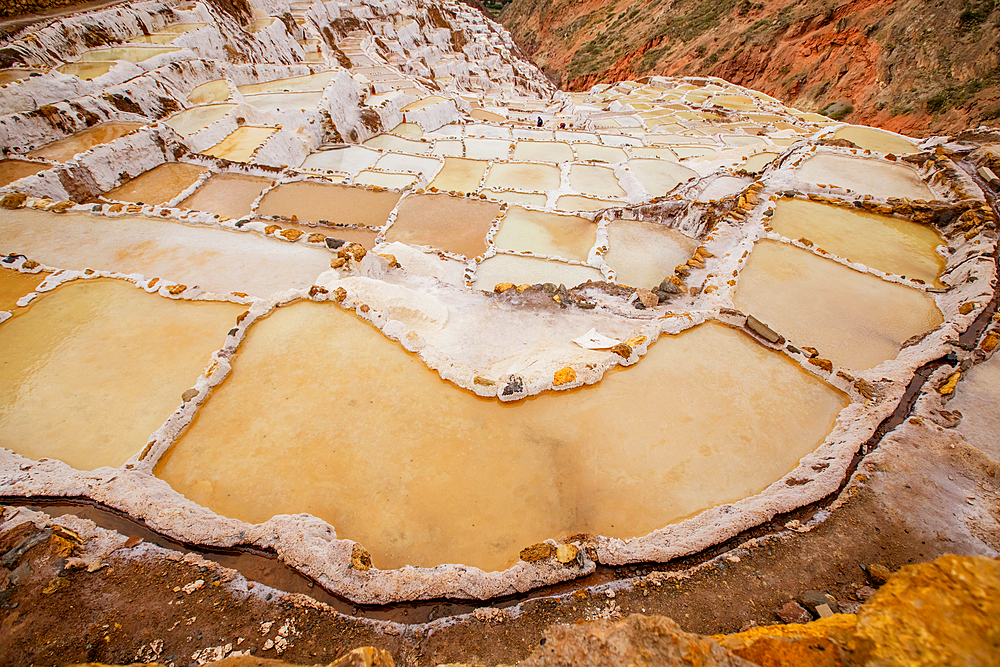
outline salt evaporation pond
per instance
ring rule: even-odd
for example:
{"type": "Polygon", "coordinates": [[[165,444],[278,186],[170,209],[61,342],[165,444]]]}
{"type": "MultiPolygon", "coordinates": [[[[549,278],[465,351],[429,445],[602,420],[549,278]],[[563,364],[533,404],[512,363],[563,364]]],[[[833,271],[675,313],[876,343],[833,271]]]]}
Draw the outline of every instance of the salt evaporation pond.
{"type": "Polygon", "coordinates": [[[209,172],[207,168],[191,164],[172,162],[160,165],[103,194],[102,197],[109,200],[159,205],[170,201],[196,182],[204,174],[209,172]]]}
{"type": "Polygon", "coordinates": [[[905,137],[894,133],[874,128],[859,126],[847,126],[837,130],[834,134],[835,138],[848,140],[863,149],[889,154],[905,154],[917,152],[916,144],[905,137]]]}
{"type": "Polygon", "coordinates": [[[323,96],[322,90],[317,92],[283,93],[271,93],[247,95],[243,98],[246,103],[262,111],[274,113],[292,111],[308,111],[316,108],[323,96]]]}
{"type": "Polygon", "coordinates": [[[107,74],[117,63],[113,61],[104,61],[100,62],[90,62],[66,63],[57,67],[56,70],[64,74],[78,77],[83,80],[91,80],[107,74]]]}
{"type": "Polygon", "coordinates": [[[604,200],[576,195],[563,195],[558,198],[555,208],[558,211],[594,211],[614,207],[618,207],[626,205],[623,201],[604,200]]]}
{"type": "Polygon", "coordinates": [[[382,156],[379,152],[362,147],[350,145],[344,148],[337,148],[316,152],[309,155],[302,164],[300,168],[304,170],[319,171],[334,171],[354,174],[371,166],[382,156]]]}
{"type": "Polygon", "coordinates": [[[226,218],[240,218],[249,214],[253,203],[265,189],[275,184],[270,179],[239,174],[215,174],[196,191],[196,192],[179,203],[178,207],[210,212],[226,218]]]}
{"type": "Polygon", "coordinates": [[[330,81],[336,73],[332,71],[309,75],[280,79],[268,82],[242,85],[236,88],[244,95],[248,95],[260,93],[313,91],[322,91],[330,81]]]}
{"type": "Polygon", "coordinates": [[[929,188],[919,177],[915,169],[907,165],[876,159],[854,158],[842,155],[818,154],[804,162],[797,171],[796,177],[805,183],[830,184],[846,188],[863,195],[883,198],[894,197],[929,200],[934,199],[933,194],[929,188]]]}
{"type": "Polygon", "coordinates": [[[229,84],[225,79],[218,79],[196,86],[188,95],[188,101],[193,104],[205,104],[217,102],[222,102],[228,100],[231,95],[229,84]]]}
{"type": "Polygon", "coordinates": [[[644,187],[650,196],[662,196],[674,189],[679,184],[697,176],[695,172],[679,164],[663,160],[651,159],[632,159],[628,164],[630,170],[644,187]]]}
{"type": "Polygon", "coordinates": [[[211,360],[211,353],[219,348],[244,307],[232,303],[176,301],[148,294],[123,281],[100,280],[69,283],[39,298],[20,316],[0,324],[0,445],[32,459],[57,458],[81,470],[120,465],[142,449],[150,436],[181,403],[181,394],[191,386],[211,360]]]}
{"type": "Polygon", "coordinates": [[[858,262],[881,271],[940,285],[937,279],[945,265],[944,258],[934,250],[945,242],[934,229],[905,219],[876,214],[855,208],[848,208],[795,199],[781,199],[777,204],[770,225],[782,236],[794,240],[804,238],[836,256],[858,262]]]}
{"type": "Polygon", "coordinates": [[[430,246],[472,258],[485,253],[487,249],[486,237],[493,221],[500,212],[500,207],[497,203],[440,195],[413,195],[407,197],[400,203],[395,221],[386,234],[386,240],[418,245],[430,246]]]}
{"type": "Polygon", "coordinates": [[[293,288],[308,288],[318,276],[329,268],[330,254],[323,249],[265,239],[253,234],[190,226],[160,219],[128,216],[106,217],[69,213],[63,214],[26,210],[0,211],[0,253],[21,252],[46,265],[75,270],[92,269],[161,278],[223,295],[233,292],[242,292],[262,297],[293,288]]]}
{"type": "Polygon", "coordinates": [[[538,255],[555,255],[563,258],[584,261],[587,257],[596,240],[596,224],[584,218],[530,210],[513,205],[507,211],[501,222],[500,229],[494,237],[494,241],[498,248],[516,251],[529,251],[538,255]]]}
{"type": "Polygon", "coordinates": [[[238,128],[214,146],[201,152],[206,155],[223,158],[235,162],[249,162],[256,150],[272,135],[278,130],[274,128],[260,127],[249,127],[245,126],[238,128]]]}
{"type": "Polygon", "coordinates": [[[0,311],[18,312],[17,301],[34,290],[48,275],[44,273],[38,274],[23,274],[17,271],[0,267],[0,311]]]}
{"type": "Polygon", "coordinates": [[[97,125],[65,138],[52,142],[33,150],[28,153],[29,157],[45,159],[61,162],[65,162],[73,157],[98,145],[108,143],[144,126],[142,123],[120,122],[111,122],[97,125]]]}
{"type": "Polygon", "coordinates": [[[0,160],[0,188],[22,178],[33,175],[50,168],[49,164],[13,159],[0,160]]]}
{"type": "Polygon", "coordinates": [[[560,183],[560,168],[550,165],[531,163],[493,163],[490,168],[485,184],[486,187],[498,189],[515,189],[539,192],[558,188],[560,183]]]}
{"type": "Polygon", "coordinates": [[[400,195],[392,192],[376,192],[363,188],[302,181],[282,184],[267,193],[261,201],[257,213],[264,216],[278,216],[317,223],[324,222],[335,224],[352,224],[377,227],[384,225],[389,215],[398,202],[400,195]]]}
{"type": "Polygon", "coordinates": [[[674,267],[687,261],[693,254],[698,244],[695,240],[665,226],[641,221],[615,221],[608,225],[608,243],[609,249],[604,258],[615,272],[617,283],[626,285],[651,289],[659,285],[662,280],[673,272],[674,267]]]}
{"type": "Polygon", "coordinates": [[[482,262],[476,269],[474,284],[476,289],[490,291],[498,284],[507,283],[529,285],[551,283],[558,285],[563,284],[568,287],[573,287],[588,281],[600,281],[604,278],[601,272],[593,267],[557,261],[550,261],[536,257],[507,254],[499,254],[482,262]]]}
{"type": "Polygon", "coordinates": [[[160,55],[177,52],[179,48],[165,47],[112,47],[88,50],[80,55],[79,62],[101,62],[122,60],[135,63],[141,62],[160,55]]]}
{"type": "Polygon", "coordinates": [[[183,136],[190,136],[227,116],[238,105],[232,104],[215,104],[211,105],[192,108],[173,115],[162,122],[183,136]]]}
{"type": "Polygon", "coordinates": [[[756,493],[789,471],[826,436],[846,399],[784,358],[731,329],[711,323],[657,343],[637,368],[607,375],[599,385],[557,395],[545,394],[509,406],[453,387],[397,345],[334,305],[302,303],[284,307],[254,326],[233,366],[233,371],[203,407],[192,426],[158,465],[155,472],[190,499],[227,516],[259,523],[278,513],[308,512],[331,522],[340,537],[357,540],[371,552],[376,568],[461,563],[496,571],[517,563],[520,548],[547,538],[581,532],[632,538],[704,509],[756,493]],[[310,341],[303,355],[300,341],[310,341]]]}
{"type": "Polygon", "coordinates": [[[450,157],[444,159],[444,165],[429,185],[429,187],[445,191],[473,192],[478,189],[489,162],[450,157]]]}
{"type": "Polygon", "coordinates": [[[942,322],[941,314],[930,297],[920,290],[884,281],[874,276],[861,273],[793,246],[766,241],[758,242],[741,274],[735,297],[736,307],[764,322],[799,346],[806,345],[816,348],[821,356],[839,365],[858,370],[868,369],[897,356],[902,343],[910,337],[932,329],[942,322]]]}
{"type": "Polygon", "coordinates": [[[570,171],[570,184],[573,189],[582,193],[599,197],[623,197],[627,194],[621,187],[612,169],[605,167],[577,164],[572,164],[570,171]]]}

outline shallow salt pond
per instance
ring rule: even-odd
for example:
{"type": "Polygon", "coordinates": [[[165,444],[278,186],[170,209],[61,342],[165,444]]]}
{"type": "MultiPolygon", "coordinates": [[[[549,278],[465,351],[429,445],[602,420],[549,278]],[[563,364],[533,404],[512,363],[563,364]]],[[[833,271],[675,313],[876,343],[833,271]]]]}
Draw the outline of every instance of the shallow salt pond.
{"type": "Polygon", "coordinates": [[[23,312],[23,309],[18,308],[16,302],[22,297],[33,291],[47,277],[47,273],[29,274],[24,274],[17,271],[0,266],[0,311],[6,311],[14,313],[23,312]]]}
{"type": "Polygon", "coordinates": [[[624,206],[626,202],[597,199],[576,195],[563,195],[558,198],[555,207],[557,211],[591,211],[624,206]]]}
{"type": "Polygon", "coordinates": [[[166,125],[185,137],[189,136],[224,118],[231,111],[236,108],[237,104],[214,104],[188,109],[177,113],[162,121],[166,125]]]}
{"type": "Polygon", "coordinates": [[[802,182],[835,185],[850,189],[862,195],[867,194],[881,198],[894,197],[929,200],[934,198],[933,193],[920,178],[916,170],[908,165],[893,163],[883,160],[845,157],[841,155],[819,154],[809,159],[800,166],[795,175],[802,182]]]}
{"type": "Polygon", "coordinates": [[[0,187],[5,186],[15,181],[51,168],[49,164],[13,159],[0,160],[0,187]]]}
{"type": "Polygon", "coordinates": [[[945,266],[945,260],[934,249],[945,242],[932,228],[899,218],[874,214],[857,208],[844,208],[810,201],[782,199],[778,202],[770,224],[776,232],[792,240],[806,238],[832,254],[885,272],[922,280],[927,283],[941,285],[936,280],[945,266]]]}
{"type": "Polygon", "coordinates": [[[410,195],[399,204],[396,220],[386,233],[386,240],[433,247],[463,255],[470,258],[484,254],[487,249],[486,237],[493,221],[500,212],[500,205],[491,202],[441,195],[410,195]]]}
{"type": "Polygon", "coordinates": [[[538,192],[556,189],[560,184],[560,168],[550,165],[531,163],[494,163],[490,168],[485,184],[486,187],[498,189],[517,189],[538,192]]]}
{"type": "Polygon", "coordinates": [[[181,302],[147,294],[122,280],[75,281],[37,299],[24,314],[0,324],[0,445],[32,459],[57,458],[80,470],[120,465],[143,448],[149,437],[181,403],[181,394],[193,384],[211,360],[211,353],[222,346],[227,333],[245,307],[223,302],[181,302]]]}
{"type": "Polygon", "coordinates": [[[741,165],[744,170],[749,173],[756,173],[761,171],[778,157],[778,153],[771,153],[765,152],[763,153],[759,153],[749,157],[745,163],[741,165]]]}
{"type": "Polygon", "coordinates": [[[13,68],[0,70],[0,85],[8,84],[23,80],[36,73],[41,74],[42,70],[30,69],[17,69],[13,68]]]}
{"type": "Polygon", "coordinates": [[[236,88],[243,94],[247,95],[261,93],[284,92],[322,91],[335,75],[335,70],[314,74],[281,79],[261,83],[241,85],[236,88]]]}
{"type": "Polygon", "coordinates": [[[600,281],[605,279],[600,271],[592,267],[528,256],[505,254],[499,254],[484,261],[477,267],[474,284],[476,289],[491,291],[498,284],[506,282],[517,284],[543,284],[549,282],[573,287],[589,280],[600,281]]]}
{"type": "Polygon", "coordinates": [[[521,548],[548,538],[581,532],[627,538],[644,534],[706,508],[757,493],[793,468],[802,456],[814,450],[830,430],[845,398],[741,333],[712,323],[658,342],[635,368],[609,372],[598,386],[542,395],[509,406],[453,387],[366,324],[330,304],[302,303],[284,307],[254,326],[233,361],[233,371],[202,408],[192,426],[157,465],[155,472],[187,497],[226,516],[259,523],[276,514],[308,512],[332,523],[339,537],[358,541],[370,551],[376,568],[464,563],[490,571],[514,565],[521,548]],[[301,341],[309,341],[309,354],[302,354],[301,341]],[[239,433],[235,456],[233,433],[239,433]]]}
{"type": "Polygon", "coordinates": [[[375,165],[375,169],[391,172],[412,172],[419,175],[428,180],[442,168],[442,161],[435,157],[423,157],[390,153],[382,156],[375,165]]]}
{"type": "Polygon", "coordinates": [[[582,193],[599,197],[623,197],[627,194],[621,187],[612,169],[603,167],[579,164],[572,164],[570,171],[570,184],[573,189],[582,193]]]}
{"type": "Polygon", "coordinates": [[[942,317],[931,298],[921,291],[882,280],[874,276],[863,274],[795,247],[763,240],[756,244],[746,265],[741,272],[734,300],[737,308],[757,318],[798,345],[808,345],[817,348],[821,357],[832,360],[834,364],[858,370],[868,369],[897,356],[900,344],[912,336],[930,330],[942,322],[942,317]]]}
{"type": "Polygon", "coordinates": [[[159,55],[176,52],[181,49],[170,47],[113,47],[88,50],[81,54],[78,62],[102,62],[122,60],[135,63],[141,62],[159,55]]]}
{"type": "Polygon", "coordinates": [[[428,142],[415,141],[403,138],[390,134],[380,134],[364,142],[364,146],[375,149],[381,149],[387,151],[397,151],[405,153],[414,153],[418,154],[431,152],[432,144],[428,142]]]}
{"type": "Polygon", "coordinates": [[[323,96],[322,90],[314,92],[282,93],[267,93],[244,96],[244,102],[262,111],[274,113],[292,111],[308,111],[316,109],[323,96]]]}
{"type": "Polygon", "coordinates": [[[96,125],[68,137],[55,141],[33,150],[28,153],[28,157],[47,159],[60,162],[68,161],[76,155],[86,151],[98,145],[108,143],[144,126],[142,123],[120,122],[112,122],[96,125]]]}
{"type": "Polygon", "coordinates": [[[423,136],[423,130],[420,125],[413,123],[400,123],[389,132],[390,134],[407,139],[418,140],[423,136]]]}
{"type": "Polygon", "coordinates": [[[883,130],[874,128],[859,126],[846,126],[836,131],[833,137],[850,141],[861,148],[888,154],[903,154],[914,153],[918,151],[916,144],[901,135],[883,130]]]}
{"type": "Polygon", "coordinates": [[[445,158],[443,167],[429,185],[444,191],[458,191],[467,193],[477,190],[487,167],[489,162],[457,158],[445,158]]]}
{"type": "Polygon", "coordinates": [[[430,96],[425,98],[415,101],[403,107],[401,111],[405,113],[405,112],[422,110],[443,102],[447,102],[446,98],[438,96],[430,96]]]}
{"type": "Polygon", "coordinates": [[[231,95],[231,91],[228,82],[224,79],[217,79],[200,85],[194,88],[188,95],[188,101],[192,104],[205,104],[217,102],[225,102],[231,95]]]}
{"type": "Polygon", "coordinates": [[[325,150],[310,154],[299,168],[305,170],[324,171],[328,170],[352,174],[372,166],[381,156],[380,152],[359,146],[352,145],[342,148],[337,148],[325,150]]]}
{"type": "Polygon", "coordinates": [[[664,195],[674,189],[677,185],[697,176],[695,172],[679,164],[665,160],[649,159],[634,159],[629,162],[630,170],[640,182],[650,195],[654,197],[664,195]]]}
{"type": "Polygon", "coordinates": [[[400,198],[399,194],[391,192],[375,192],[364,188],[302,181],[282,184],[267,193],[263,198],[257,211],[258,215],[280,216],[290,219],[294,216],[299,220],[319,223],[325,221],[334,224],[353,224],[375,227],[382,227],[400,198]]]}
{"type": "Polygon", "coordinates": [[[92,269],[156,277],[220,294],[243,292],[262,297],[293,288],[309,288],[318,275],[329,269],[330,253],[324,249],[266,239],[252,233],[234,232],[145,217],[107,217],[70,213],[62,214],[23,209],[15,211],[0,210],[0,253],[19,252],[48,266],[76,270],[92,269]]]}
{"type": "Polygon", "coordinates": [[[390,173],[367,170],[359,173],[354,180],[355,184],[360,185],[375,186],[389,189],[402,190],[412,186],[420,180],[418,176],[408,174],[390,173]]]}
{"type": "Polygon", "coordinates": [[[158,205],[166,203],[194,184],[202,174],[208,173],[208,168],[184,163],[171,162],[160,165],[101,195],[108,200],[158,205]]]}
{"type": "Polygon", "coordinates": [[[484,190],[483,192],[488,198],[496,201],[505,202],[512,204],[522,204],[541,208],[545,207],[548,199],[546,195],[542,194],[535,194],[512,192],[501,192],[490,190],[484,190]]]}
{"type": "Polygon", "coordinates": [[[509,155],[511,143],[510,141],[495,139],[488,139],[466,138],[464,141],[465,153],[465,157],[486,160],[494,159],[503,160],[507,160],[509,155]]]}
{"type": "Polygon", "coordinates": [[[269,187],[274,183],[270,179],[239,174],[218,174],[213,176],[194,193],[179,203],[178,207],[213,213],[223,217],[235,219],[244,217],[250,213],[252,204],[265,188],[269,187]]]}
{"type": "Polygon", "coordinates": [[[216,145],[200,152],[203,154],[236,162],[249,162],[255,151],[277,131],[275,128],[259,127],[249,127],[245,126],[238,128],[216,145]]]}
{"type": "Polygon", "coordinates": [[[569,144],[558,142],[530,141],[518,141],[515,145],[512,156],[513,160],[532,160],[550,162],[565,162],[574,160],[573,151],[569,144]]]}
{"type": "Polygon", "coordinates": [[[579,143],[573,145],[578,160],[583,161],[593,161],[611,163],[617,163],[627,160],[627,155],[621,148],[585,143],[579,143]]]}
{"type": "Polygon", "coordinates": [[[716,201],[731,196],[736,195],[753,182],[749,179],[723,176],[714,180],[705,187],[697,197],[698,201],[716,201]]]}
{"type": "Polygon", "coordinates": [[[55,70],[64,74],[71,76],[75,76],[82,80],[87,81],[100,77],[109,72],[111,68],[119,63],[116,61],[104,61],[102,62],[79,62],[65,63],[55,68],[55,70]]]}
{"type": "Polygon", "coordinates": [[[541,255],[554,255],[568,259],[585,261],[596,240],[596,224],[584,218],[530,210],[513,205],[507,211],[494,238],[494,242],[498,248],[515,251],[528,251],[541,255]]]}
{"type": "Polygon", "coordinates": [[[619,284],[650,289],[657,287],[666,277],[672,275],[675,267],[687,261],[693,254],[698,244],[695,240],[665,226],[647,222],[619,220],[611,222],[608,227],[608,251],[604,257],[610,267],[614,270],[619,284]]]}

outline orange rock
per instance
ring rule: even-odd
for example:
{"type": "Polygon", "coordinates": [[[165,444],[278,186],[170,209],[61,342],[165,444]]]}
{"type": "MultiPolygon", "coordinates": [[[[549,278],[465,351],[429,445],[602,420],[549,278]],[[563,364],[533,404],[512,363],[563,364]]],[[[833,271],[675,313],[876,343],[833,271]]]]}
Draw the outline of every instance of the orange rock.
{"type": "Polygon", "coordinates": [[[554,374],[553,384],[556,386],[560,386],[566,384],[571,383],[576,381],[576,374],[574,369],[568,366],[558,371],[554,374]]]}

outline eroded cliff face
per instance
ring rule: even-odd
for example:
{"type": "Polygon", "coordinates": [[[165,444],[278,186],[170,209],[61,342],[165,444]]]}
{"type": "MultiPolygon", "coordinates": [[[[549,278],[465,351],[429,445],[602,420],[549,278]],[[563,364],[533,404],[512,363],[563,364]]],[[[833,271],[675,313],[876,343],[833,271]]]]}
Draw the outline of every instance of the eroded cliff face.
{"type": "Polygon", "coordinates": [[[1000,11],[995,0],[854,0],[850,2],[770,0],[514,0],[503,12],[502,21],[531,59],[566,89],[585,90],[595,84],[652,75],[714,75],[770,94],[804,110],[817,111],[850,122],[874,125],[919,136],[958,131],[971,126],[1000,124],[1000,11]]]}

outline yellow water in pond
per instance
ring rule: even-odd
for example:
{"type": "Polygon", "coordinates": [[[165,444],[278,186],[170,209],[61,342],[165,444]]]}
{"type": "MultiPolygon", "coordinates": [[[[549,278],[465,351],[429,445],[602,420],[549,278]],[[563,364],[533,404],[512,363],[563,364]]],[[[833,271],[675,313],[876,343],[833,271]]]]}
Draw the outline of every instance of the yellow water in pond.
{"type": "Polygon", "coordinates": [[[899,218],[874,214],[860,209],[832,206],[815,202],[792,199],[783,199],[778,202],[770,224],[776,232],[790,239],[806,238],[834,255],[861,263],[884,272],[914,278],[939,285],[937,278],[945,266],[945,260],[934,251],[937,246],[944,244],[943,240],[932,228],[899,218]]]}
{"type": "Polygon", "coordinates": [[[430,96],[411,103],[402,108],[403,112],[422,110],[447,100],[445,98],[438,96],[430,96]]]}
{"type": "Polygon", "coordinates": [[[616,280],[619,284],[653,289],[668,276],[672,275],[676,266],[687,261],[693,254],[698,244],[695,240],[665,226],[647,222],[623,221],[612,221],[608,227],[608,251],[604,257],[616,274],[616,280]]]}
{"type": "Polygon", "coordinates": [[[40,70],[26,69],[5,69],[0,71],[0,85],[8,84],[28,78],[33,73],[41,73],[40,70]]]}
{"type": "Polygon", "coordinates": [[[57,458],[80,470],[120,465],[143,448],[149,437],[181,403],[181,394],[192,385],[211,360],[211,353],[223,345],[225,336],[245,307],[224,302],[179,302],[144,293],[125,281],[101,280],[69,283],[38,299],[25,313],[0,325],[0,445],[29,458],[57,458]]]}
{"type": "Polygon", "coordinates": [[[201,151],[203,154],[226,159],[236,162],[248,162],[252,157],[254,152],[272,135],[278,130],[273,128],[261,127],[248,127],[244,126],[237,129],[230,134],[219,143],[209,149],[201,151]]]}
{"type": "Polygon", "coordinates": [[[223,295],[236,290],[265,298],[276,292],[310,287],[318,275],[329,269],[330,253],[325,249],[309,247],[302,244],[278,243],[255,234],[223,230],[205,226],[190,226],[166,219],[128,216],[114,217],[68,213],[64,214],[24,209],[12,211],[0,209],[0,254],[20,252],[45,265],[73,270],[94,269],[168,280],[223,295]]]}
{"type": "Polygon", "coordinates": [[[464,255],[470,258],[483,254],[487,251],[486,236],[494,219],[500,212],[500,205],[493,202],[454,197],[446,195],[410,195],[399,204],[396,220],[386,233],[386,240],[418,245],[426,245],[464,255]]]}
{"type": "Polygon", "coordinates": [[[170,47],[113,47],[88,50],[81,54],[79,62],[117,61],[122,60],[138,63],[159,55],[178,51],[181,49],[170,47]]]}
{"type": "Polygon", "coordinates": [[[15,305],[19,299],[35,290],[39,284],[44,281],[48,274],[44,273],[32,274],[23,274],[15,270],[0,267],[0,311],[7,311],[16,315],[25,310],[15,305]]]}
{"type": "Polygon", "coordinates": [[[281,92],[312,91],[323,90],[337,72],[331,71],[314,74],[288,78],[254,84],[249,84],[238,86],[238,90],[244,95],[271,92],[281,92]]]}
{"type": "Polygon", "coordinates": [[[627,155],[621,148],[585,143],[578,143],[573,145],[578,160],[583,161],[595,161],[611,163],[616,163],[621,162],[627,159],[627,155]]]}
{"type": "Polygon", "coordinates": [[[227,116],[229,112],[236,108],[237,104],[213,104],[209,105],[196,107],[179,112],[166,119],[162,122],[183,136],[189,136],[203,129],[227,116]]]}
{"type": "Polygon", "coordinates": [[[97,125],[65,138],[50,143],[29,152],[27,156],[62,162],[67,161],[77,154],[88,150],[97,145],[108,143],[129,133],[143,126],[143,123],[115,122],[97,125]]]}
{"type": "Polygon", "coordinates": [[[51,167],[46,164],[14,159],[9,159],[5,160],[0,160],[0,188],[22,178],[33,175],[51,167]]]}
{"type": "Polygon", "coordinates": [[[798,179],[807,183],[834,185],[850,189],[862,195],[867,194],[880,198],[899,197],[928,200],[933,199],[933,194],[926,184],[921,180],[916,170],[908,165],[895,163],[880,159],[853,158],[848,156],[828,154],[818,154],[804,162],[795,174],[798,179]]]}
{"type": "Polygon", "coordinates": [[[166,203],[194,184],[201,175],[208,172],[207,168],[189,164],[175,162],[162,164],[122,185],[102,195],[105,199],[126,202],[140,202],[146,204],[157,205],[166,203]]]}
{"type": "Polygon", "coordinates": [[[194,88],[188,96],[188,101],[192,104],[207,104],[217,102],[224,102],[230,97],[231,93],[228,82],[224,79],[217,79],[200,85],[194,88]]]}
{"type": "Polygon", "coordinates": [[[458,191],[468,193],[477,190],[487,167],[489,162],[457,158],[445,158],[445,164],[429,185],[444,191],[458,191]]]}
{"type": "Polygon", "coordinates": [[[533,160],[549,162],[565,162],[574,160],[573,151],[569,144],[561,142],[537,141],[518,141],[515,145],[512,156],[513,160],[533,160]]]}
{"type": "Polygon", "coordinates": [[[560,170],[557,166],[531,163],[495,163],[490,168],[485,185],[490,188],[501,189],[509,188],[539,192],[558,188],[560,183],[560,170]]]}
{"type": "Polygon", "coordinates": [[[529,210],[515,205],[508,209],[494,238],[496,246],[503,249],[517,251],[529,251],[541,255],[553,255],[572,260],[585,261],[596,239],[596,224],[584,218],[529,210]]]}
{"type": "Polygon", "coordinates": [[[883,153],[902,154],[914,153],[918,150],[916,144],[903,136],[887,131],[874,128],[859,126],[848,126],[835,131],[834,137],[848,140],[861,148],[883,153]]]}
{"type": "Polygon", "coordinates": [[[356,185],[366,185],[398,190],[402,190],[411,186],[418,181],[420,177],[415,175],[396,173],[388,173],[369,170],[360,171],[353,181],[356,185]]]}
{"type": "Polygon", "coordinates": [[[177,205],[182,208],[209,212],[228,218],[240,218],[249,214],[253,203],[263,190],[272,185],[273,181],[269,179],[238,174],[218,174],[213,176],[194,193],[177,205]]]}
{"type": "Polygon", "coordinates": [[[912,336],[934,328],[943,320],[932,299],[923,292],[854,271],[837,263],[792,246],[766,241],[758,242],[740,276],[734,300],[737,308],[758,318],[799,346],[806,345],[816,347],[822,357],[832,360],[834,364],[858,370],[868,369],[896,356],[901,343],[912,336]]]}
{"type": "Polygon", "coordinates": [[[419,140],[423,135],[423,130],[420,125],[413,123],[400,123],[390,131],[390,134],[404,138],[414,140],[419,140]]]}
{"type": "Polygon", "coordinates": [[[625,202],[619,201],[605,200],[575,195],[563,195],[558,198],[555,208],[559,211],[592,211],[624,206],[625,202]]]}
{"type": "Polygon", "coordinates": [[[761,171],[778,157],[778,154],[765,152],[756,154],[748,158],[746,162],[741,166],[747,173],[756,173],[761,171]]]}
{"type": "Polygon", "coordinates": [[[634,159],[629,162],[629,168],[651,196],[661,196],[670,191],[679,184],[697,176],[695,172],[676,163],[665,160],[651,159],[634,159]]]}
{"type": "Polygon", "coordinates": [[[539,207],[545,207],[547,200],[547,196],[543,194],[532,194],[512,192],[498,192],[491,190],[484,190],[483,192],[488,198],[492,200],[514,204],[521,204],[539,207]]]}
{"type": "Polygon", "coordinates": [[[308,182],[283,183],[267,193],[262,200],[257,211],[259,215],[281,216],[290,219],[294,216],[300,220],[312,222],[326,221],[335,224],[353,224],[376,227],[382,227],[400,198],[400,194],[389,192],[374,192],[363,188],[308,182]]]}
{"type": "Polygon", "coordinates": [[[66,63],[55,68],[63,74],[75,76],[83,80],[90,80],[101,76],[107,73],[117,63],[112,61],[104,61],[100,62],[90,62],[66,63]]]}
{"type": "Polygon", "coordinates": [[[621,187],[612,169],[604,167],[580,164],[573,164],[570,170],[570,184],[573,189],[582,193],[599,197],[623,197],[627,194],[621,187]]]}
{"type": "Polygon", "coordinates": [[[339,537],[356,540],[370,550],[376,568],[463,563],[491,571],[517,563],[519,549],[542,540],[576,532],[626,538],[641,535],[702,510],[757,493],[789,471],[823,440],[846,401],[836,392],[739,332],[712,323],[658,342],[634,369],[609,372],[599,386],[534,397],[510,406],[478,397],[445,382],[396,344],[332,304],[299,303],[280,309],[255,326],[234,359],[232,373],[206,402],[192,426],[154,470],[183,495],[224,515],[258,523],[280,513],[308,512],[332,523],[339,537]]]}

